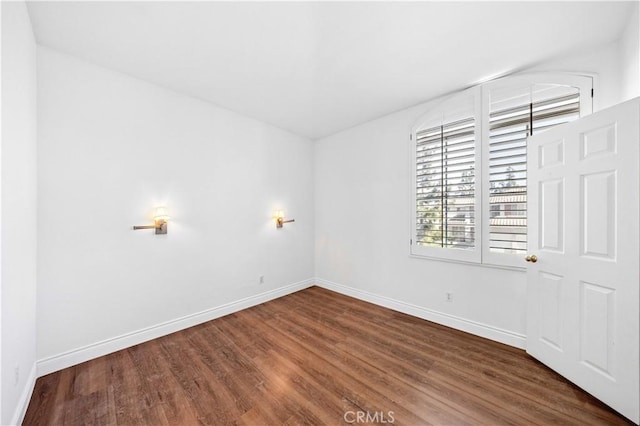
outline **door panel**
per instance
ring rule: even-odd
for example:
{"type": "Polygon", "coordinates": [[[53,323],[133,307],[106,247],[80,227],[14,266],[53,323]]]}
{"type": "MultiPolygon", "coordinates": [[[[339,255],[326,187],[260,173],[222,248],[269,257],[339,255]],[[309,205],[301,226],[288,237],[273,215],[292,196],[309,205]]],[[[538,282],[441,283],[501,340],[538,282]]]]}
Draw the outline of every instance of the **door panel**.
{"type": "Polygon", "coordinates": [[[539,167],[540,169],[557,165],[564,163],[564,142],[561,138],[561,140],[553,140],[543,145],[539,145],[538,149],[539,153],[539,167]]]}
{"type": "Polygon", "coordinates": [[[616,245],[615,240],[616,216],[616,176],[615,171],[605,171],[607,172],[595,173],[581,176],[581,198],[580,202],[581,210],[581,242],[581,255],[598,257],[604,259],[615,260],[616,245]]]}
{"type": "Polygon", "coordinates": [[[639,419],[640,389],[640,311],[639,232],[640,101],[636,99],[529,138],[528,227],[529,255],[537,255],[537,262],[527,262],[527,352],[637,423],[639,419]]]}
{"type": "Polygon", "coordinates": [[[586,365],[605,375],[609,380],[616,376],[612,365],[615,359],[613,351],[614,341],[613,337],[615,328],[614,320],[615,290],[591,283],[581,282],[581,322],[581,337],[580,360],[586,365]]]}
{"type": "Polygon", "coordinates": [[[581,134],[581,159],[588,159],[599,155],[614,154],[616,145],[616,124],[611,124],[606,126],[588,131],[581,134]]]}
{"type": "Polygon", "coordinates": [[[540,245],[541,249],[563,252],[564,248],[563,239],[564,241],[564,179],[557,179],[540,182],[540,199],[539,216],[543,225],[539,227],[540,235],[540,245]]]}
{"type": "Polygon", "coordinates": [[[562,312],[561,297],[562,286],[563,277],[545,272],[541,272],[539,278],[539,288],[540,286],[538,309],[539,310],[540,322],[539,336],[542,341],[557,351],[562,352],[562,342],[563,334],[561,316],[562,312]]]}

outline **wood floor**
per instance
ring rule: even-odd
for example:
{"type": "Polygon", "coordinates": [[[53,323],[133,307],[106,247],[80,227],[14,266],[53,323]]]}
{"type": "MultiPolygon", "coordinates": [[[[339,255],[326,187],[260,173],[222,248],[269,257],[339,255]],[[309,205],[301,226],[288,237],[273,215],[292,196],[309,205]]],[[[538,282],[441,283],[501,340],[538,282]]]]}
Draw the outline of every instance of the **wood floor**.
{"type": "Polygon", "coordinates": [[[312,288],[39,378],[23,425],[181,425],[378,424],[427,425],[498,424],[584,425],[629,424],[625,419],[519,350],[318,288],[312,288]]]}

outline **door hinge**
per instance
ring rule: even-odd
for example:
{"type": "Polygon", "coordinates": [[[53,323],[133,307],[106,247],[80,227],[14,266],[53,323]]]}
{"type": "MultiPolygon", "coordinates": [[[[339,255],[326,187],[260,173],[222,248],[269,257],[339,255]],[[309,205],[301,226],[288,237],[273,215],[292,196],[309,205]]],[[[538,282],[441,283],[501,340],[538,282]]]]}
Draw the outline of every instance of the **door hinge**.
{"type": "Polygon", "coordinates": [[[594,90],[592,87],[591,92],[591,98],[595,97],[594,96],[594,90]]]}
{"type": "Polygon", "coordinates": [[[410,245],[412,245],[412,239],[410,239],[410,245]]]}
{"type": "Polygon", "coordinates": [[[410,140],[412,140],[412,134],[410,134],[410,140]]]}

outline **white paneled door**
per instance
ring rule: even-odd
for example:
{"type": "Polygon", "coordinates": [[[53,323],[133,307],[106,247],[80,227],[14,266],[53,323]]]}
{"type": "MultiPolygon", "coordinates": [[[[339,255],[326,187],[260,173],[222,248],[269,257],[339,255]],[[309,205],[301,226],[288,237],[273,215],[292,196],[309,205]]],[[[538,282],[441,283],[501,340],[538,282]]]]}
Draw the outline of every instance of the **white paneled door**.
{"type": "Polygon", "coordinates": [[[639,190],[640,100],[636,99],[531,137],[528,143],[529,198],[528,213],[528,257],[522,261],[527,267],[527,352],[633,421],[639,423],[640,386],[639,291],[640,278],[639,269],[639,190]]]}

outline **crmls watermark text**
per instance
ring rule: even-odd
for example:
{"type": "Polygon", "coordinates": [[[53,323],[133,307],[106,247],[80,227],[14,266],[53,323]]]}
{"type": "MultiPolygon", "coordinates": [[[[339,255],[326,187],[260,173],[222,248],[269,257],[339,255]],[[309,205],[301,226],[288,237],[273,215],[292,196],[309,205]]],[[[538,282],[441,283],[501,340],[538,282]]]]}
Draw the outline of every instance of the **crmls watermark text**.
{"type": "Polygon", "coordinates": [[[343,417],[346,423],[353,424],[364,424],[368,423],[383,424],[392,424],[395,422],[394,413],[393,411],[386,411],[388,412],[378,411],[373,412],[365,411],[348,411],[344,413],[343,417]]]}

